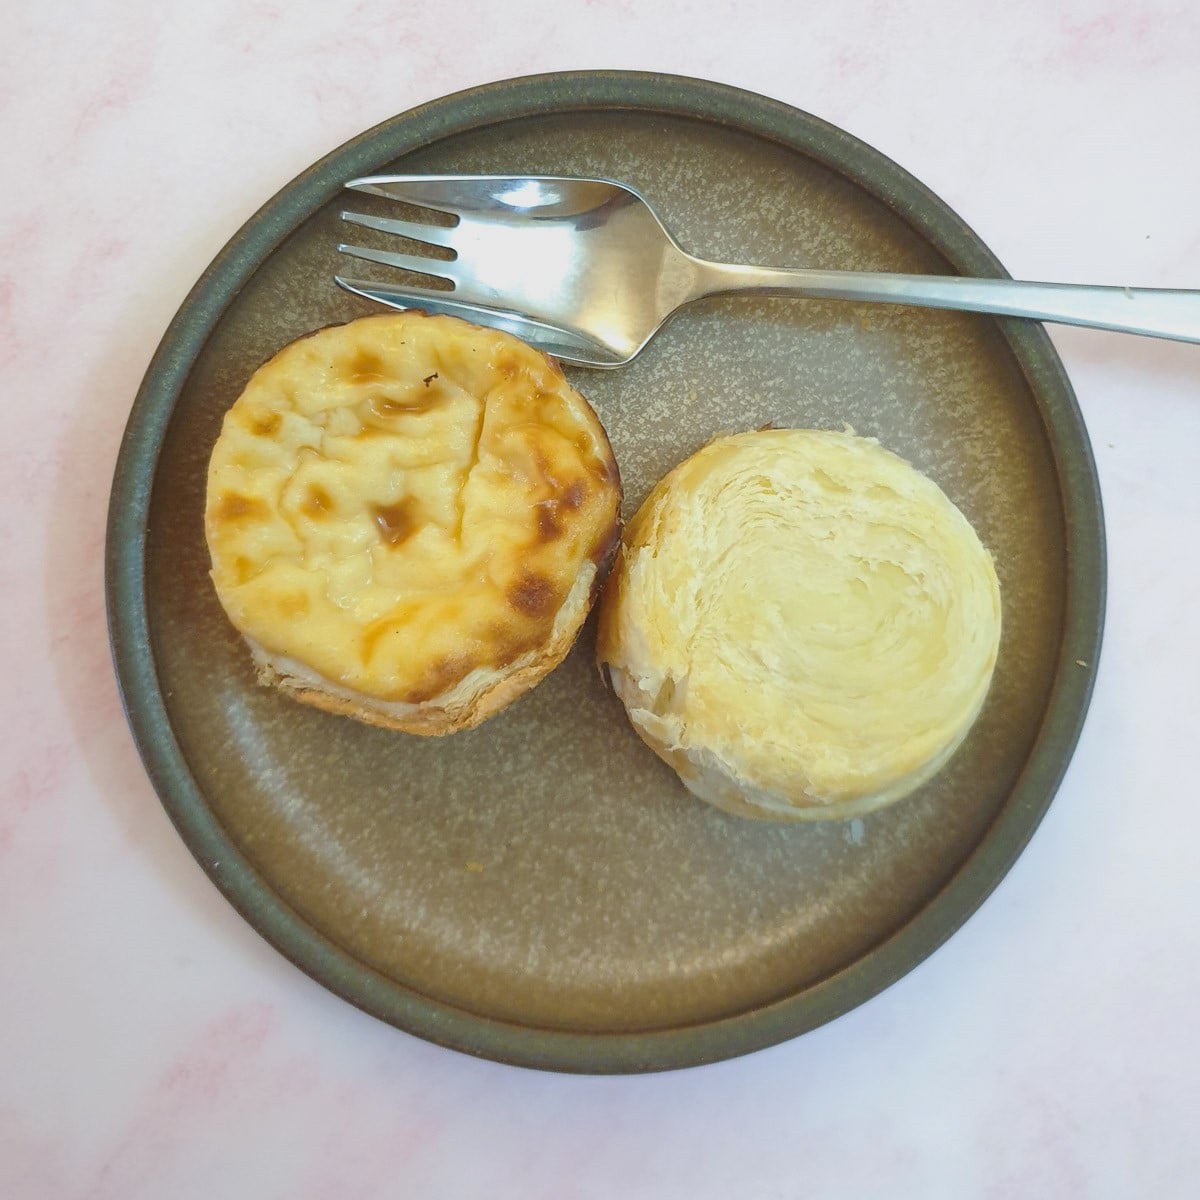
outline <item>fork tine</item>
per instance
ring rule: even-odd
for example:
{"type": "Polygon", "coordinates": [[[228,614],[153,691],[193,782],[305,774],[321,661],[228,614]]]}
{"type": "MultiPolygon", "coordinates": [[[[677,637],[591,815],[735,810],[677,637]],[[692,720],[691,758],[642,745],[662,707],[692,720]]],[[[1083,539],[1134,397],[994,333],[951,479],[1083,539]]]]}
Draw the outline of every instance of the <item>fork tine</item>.
{"type": "Polygon", "coordinates": [[[335,274],[334,279],[338,285],[351,292],[393,307],[421,307],[424,301],[448,301],[456,294],[445,290],[406,286],[402,288],[370,280],[357,279],[335,274]],[[414,302],[409,304],[411,298],[414,302]]]}
{"type": "Polygon", "coordinates": [[[453,230],[444,227],[428,225],[392,218],[381,217],[349,211],[342,211],[341,218],[345,221],[381,232],[397,235],[411,240],[444,247],[452,247],[453,230]]]}
{"type": "Polygon", "coordinates": [[[451,200],[446,181],[433,177],[415,177],[402,178],[383,176],[369,176],[350,180],[343,186],[347,189],[390,199],[456,216],[461,216],[461,209],[451,200]]]}
{"type": "Polygon", "coordinates": [[[419,309],[432,313],[459,317],[474,323],[502,329],[519,337],[528,343],[566,362],[588,367],[606,369],[622,365],[629,359],[616,357],[611,351],[586,336],[518,314],[457,300],[456,293],[416,288],[401,288],[377,282],[334,275],[335,282],[346,291],[394,309],[419,309]]]}
{"type": "Polygon", "coordinates": [[[409,272],[448,279],[454,282],[453,262],[405,254],[361,246],[339,243],[336,250],[349,256],[404,270],[409,272]]]}

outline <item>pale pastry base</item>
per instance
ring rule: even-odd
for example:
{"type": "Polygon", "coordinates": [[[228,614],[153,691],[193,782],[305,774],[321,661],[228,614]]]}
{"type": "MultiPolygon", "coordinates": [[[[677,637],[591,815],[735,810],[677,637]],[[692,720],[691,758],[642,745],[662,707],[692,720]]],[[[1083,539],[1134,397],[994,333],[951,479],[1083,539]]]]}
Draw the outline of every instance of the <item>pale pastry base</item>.
{"type": "Polygon", "coordinates": [[[969,716],[958,738],[947,745],[941,754],[893,782],[891,786],[847,800],[823,802],[809,796],[806,808],[755,785],[704,747],[682,747],[672,744],[660,718],[644,706],[647,699],[631,674],[609,664],[607,671],[613,690],[625,706],[629,720],[643,742],[674,771],[691,794],[734,816],[761,820],[795,822],[851,819],[881,809],[911,793],[941,770],[961,745],[978,713],[981,703],[969,716]]]}

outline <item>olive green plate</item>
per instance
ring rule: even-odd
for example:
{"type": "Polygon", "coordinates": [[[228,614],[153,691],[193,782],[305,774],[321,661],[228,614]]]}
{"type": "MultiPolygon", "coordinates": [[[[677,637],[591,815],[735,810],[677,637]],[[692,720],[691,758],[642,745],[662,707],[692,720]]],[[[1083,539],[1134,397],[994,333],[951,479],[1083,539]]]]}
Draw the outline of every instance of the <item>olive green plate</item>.
{"type": "Polygon", "coordinates": [[[604,174],[640,188],[688,250],[733,261],[911,272],[1004,273],[985,247],[944,204],[892,162],[845,133],[780,103],[715,84],[657,75],[585,72],[509,81],[443,99],[388,121],[318,162],[267,204],[223,250],[173,319],[136,400],[115,474],[108,541],[108,605],[116,665],[134,735],[162,801],[200,864],[244,917],[284,954],[327,987],[381,1019],[452,1048],[528,1066],[599,1073],[663,1069],[725,1058],[790,1038],[848,1011],[911,969],[960,926],[1006,872],[1046,810],[1072,752],[1090,695],[1103,620],[1104,544],[1097,480],[1084,427],[1059,360],[1041,326],[923,310],[775,299],[710,301],[682,313],[630,367],[571,376],[605,420],[624,476],[628,516],[660,475],[718,432],[777,424],[854,429],[877,437],[939,482],[993,550],[1004,593],[1005,629],[993,690],[969,741],[937,779],[902,804],[858,821],[781,826],[732,819],[694,800],[638,740],[592,666],[592,624],[564,665],[532,693],[475,732],[423,740],[308,710],[254,684],[248,655],[223,617],[208,579],[202,515],[206,463],[223,414],[255,367],[293,337],[373,310],[334,286],[343,180],[379,171],[604,174]]]}

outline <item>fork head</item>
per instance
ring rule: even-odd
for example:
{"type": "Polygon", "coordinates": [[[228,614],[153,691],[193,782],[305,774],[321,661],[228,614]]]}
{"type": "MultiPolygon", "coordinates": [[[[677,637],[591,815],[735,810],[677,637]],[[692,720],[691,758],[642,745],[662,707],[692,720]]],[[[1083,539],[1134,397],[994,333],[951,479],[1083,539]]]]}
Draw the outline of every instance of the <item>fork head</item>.
{"type": "Polygon", "coordinates": [[[418,307],[503,327],[564,360],[590,366],[617,366],[630,360],[684,299],[693,281],[692,260],[676,244],[640,194],[609,180],[518,176],[387,176],[358,178],[345,185],[352,190],[399,201],[418,210],[413,219],[346,211],[341,216],[349,223],[412,243],[412,250],[390,250],[367,245],[339,244],[340,252],[408,273],[410,280],[395,283],[336,277],[344,288],[394,307],[418,307]],[[454,225],[434,224],[433,212],[454,218],[454,225]]]}

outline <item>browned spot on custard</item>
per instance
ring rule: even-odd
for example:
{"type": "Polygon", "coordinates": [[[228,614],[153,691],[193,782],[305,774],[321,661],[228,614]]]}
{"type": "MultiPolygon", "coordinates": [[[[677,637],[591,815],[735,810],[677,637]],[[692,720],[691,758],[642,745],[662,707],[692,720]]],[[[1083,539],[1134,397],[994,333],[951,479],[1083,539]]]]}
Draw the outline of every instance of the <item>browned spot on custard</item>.
{"type": "Polygon", "coordinates": [[[494,363],[494,367],[505,379],[510,380],[514,379],[518,373],[519,367],[514,358],[510,355],[503,355],[497,357],[494,363]]]}
{"type": "Polygon", "coordinates": [[[318,519],[333,511],[333,500],[327,491],[319,485],[313,483],[307,490],[301,506],[303,512],[314,519],[318,519]]]}
{"type": "Polygon", "coordinates": [[[422,523],[418,502],[411,496],[406,496],[396,503],[389,505],[377,505],[372,507],[373,519],[383,541],[394,547],[400,546],[420,528],[422,523]]]}
{"type": "Polygon", "coordinates": [[[260,412],[251,416],[248,422],[248,428],[251,433],[260,436],[269,437],[278,432],[282,422],[282,415],[277,412],[260,412]]]}
{"type": "Polygon", "coordinates": [[[407,703],[418,704],[425,703],[449,691],[469,673],[473,665],[468,659],[461,657],[450,657],[436,660],[425,672],[420,681],[406,692],[404,699],[407,703]]]}
{"type": "Polygon", "coordinates": [[[213,519],[219,522],[227,522],[266,517],[266,507],[261,500],[228,491],[220,498],[213,511],[213,519]]]}
{"type": "Polygon", "coordinates": [[[252,561],[246,557],[238,555],[233,559],[233,570],[236,580],[239,585],[248,582],[255,574],[255,567],[252,561]]]}
{"type": "Polygon", "coordinates": [[[348,378],[351,383],[360,384],[380,381],[385,378],[382,361],[378,355],[367,349],[359,348],[348,366],[348,378]]]}
{"type": "Polygon", "coordinates": [[[310,598],[305,592],[298,592],[282,596],[278,599],[278,611],[286,619],[301,617],[307,614],[310,609],[310,598]]]}
{"type": "Polygon", "coordinates": [[[487,657],[487,665],[500,670],[542,646],[544,640],[538,635],[523,634],[515,628],[498,625],[492,627],[489,631],[491,650],[487,657]]]}
{"type": "Polygon", "coordinates": [[[527,570],[507,589],[506,597],[510,605],[519,612],[529,617],[545,617],[555,610],[558,599],[552,581],[527,570]]]}
{"type": "Polygon", "coordinates": [[[563,530],[558,518],[558,501],[550,500],[536,504],[537,518],[537,536],[539,541],[545,543],[555,540],[562,535],[563,530]]]}
{"type": "Polygon", "coordinates": [[[581,507],[586,493],[586,488],[583,481],[577,479],[570,484],[561,494],[559,498],[559,504],[564,508],[570,511],[575,511],[581,507]]]}
{"type": "Polygon", "coordinates": [[[583,480],[577,479],[566,485],[550,472],[545,459],[535,451],[535,456],[539,468],[555,493],[551,497],[536,504],[537,537],[540,542],[546,543],[557,539],[564,534],[563,514],[577,511],[581,508],[587,493],[587,487],[583,480]]]}

